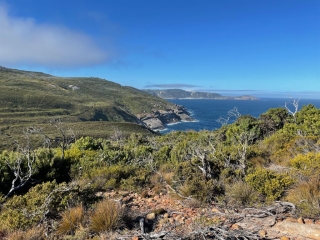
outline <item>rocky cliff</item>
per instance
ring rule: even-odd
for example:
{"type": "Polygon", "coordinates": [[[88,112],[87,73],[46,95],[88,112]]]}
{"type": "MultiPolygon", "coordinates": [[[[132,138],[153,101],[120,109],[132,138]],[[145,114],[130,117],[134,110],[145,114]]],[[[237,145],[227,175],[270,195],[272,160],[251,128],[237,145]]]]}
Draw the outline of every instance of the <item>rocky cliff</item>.
{"type": "Polygon", "coordinates": [[[147,127],[153,130],[160,130],[165,128],[165,124],[174,123],[182,121],[193,121],[194,119],[190,117],[190,113],[187,110],[187,109],[182,106],[178,105],[174,105],[173,107],[165,110],[158,110],[154,111],[151,113],[143,114],[139,114],[138,117],[143,124],[147,127]]]}

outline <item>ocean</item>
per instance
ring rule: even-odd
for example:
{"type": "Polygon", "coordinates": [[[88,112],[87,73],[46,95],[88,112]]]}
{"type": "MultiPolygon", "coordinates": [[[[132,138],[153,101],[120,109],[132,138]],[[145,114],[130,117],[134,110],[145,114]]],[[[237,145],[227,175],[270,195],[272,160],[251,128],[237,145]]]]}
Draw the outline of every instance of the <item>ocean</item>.
{"type": "MultiPolygon", "coordinates": [[[[169,99],[168,101],[179,105],[183,105],[190,112],[192,116],[195,120],[194,122],[183,122],[172,124],[168,124],[165,129],[160,132],[163,133],[167,133],[173,131],[180,131],[193,130],[197,131],[204,130],[214,130],[220,128],[221,124],[217,120],[221,117],[227,117],[228,111],[236,107],[241,115],[250,115],[257,118],[258,117],[269,109],[272,108],[284,107],[286,102],[290,102],[290,99],[282,99],[266,98],[259,100],[255,101],[247,100],[222,100],[200,99],[169,99]]],[[[320,108],[320,99],[301,99],[299,102],[299,110],[304,105],[312,104],[318,108],[320,108]]],[[[288,103],[287,106],[294,110],[293,105],[288,103]]]]}

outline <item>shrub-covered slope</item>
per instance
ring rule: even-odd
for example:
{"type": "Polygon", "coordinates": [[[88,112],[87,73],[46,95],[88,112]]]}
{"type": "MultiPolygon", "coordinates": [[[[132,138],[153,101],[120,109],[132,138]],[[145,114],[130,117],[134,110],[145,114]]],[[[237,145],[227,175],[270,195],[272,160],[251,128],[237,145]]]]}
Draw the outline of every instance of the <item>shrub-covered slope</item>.
{"type": "Polygon", "coordinates": [[[140,126],[140,131],[136,125],[130,130],[134,123],[141,123],[139,116],[161,110],[169,109],[175,106],[167,101],[131,87],[126,87],[100,78],[57,77],[42,73],[17,70],[1,67],[0,72],[0,136],[6,143],[0,143],[0,149],[11,144],[8,136],[14,139],[19,137],[15,133],[17,128],[20,133],[24,127],[42,124],[42,127],[50,131],[49,121],[54,118],[59,118],[76,130],[80,124],[82,134],[96,137],[100,137],[105,130],[105,137],[113,130],[114,123],[132,123],[130,124],[118,124],[118,127],[124,132],[134,132],[139,131],[146,134],[150,132],[144,127],[140,126]],[[110,127],[105,127],[110,123],[110,127]],[[99,130],[100,134],[95,134],[99,130]]]}
{"type": "MultiPolygon", "coordinates": [[[[290,216],[311,218],[316,220],[320,219],[320,183],[319,179],[320,167],[319,161],[320,157],[320,110],[309,104],[303,107],[294,117],[287,113],[286,109],[278,108],[269,110],[258,118],[247,116],[241,116],[232,124],[226,125],[217,131],[185,132],[175,132],[160,136],[144,136],[136,133],[128,137],[114,135],[112,139],[96,139],[89,137],[82,138],[73,143],[58,147],[30,148],[31,137],[26,138],[27,142],[20,142],[15,151],[5,151],[0,155],[1,189],[3,196],[0,217],[0,233],[8,234],[12,231],[33,229],[40,226],[44,227],[50,225],[50,236],[60,236],[69,235],[77,238],[80,231],[84,237],[93,236],[100,236],[115,229],[130,229],[137,230],[138,224],[134,217],[128,219],[123,216],[132,216],[127,212],[123,215],[124,210],[144,217],[146,213],[137,213],[133,205],[128,204],[130,199],[123,198],[122,203],[128,208],[122,209],[102,197],[108,193],[120,191],[139,192],[147,198],[149,190],[162,195],[170,194],[171,198],[179,198],[191,204],[226,207],[225,213],[232,212],[233,221],[240,219],[242,209],[258,212],[261,207],[272,205],[275,201],[285,203],[279,211],[286,206],[293,206],[290,216]],[[115,211],[113,217],[106,222],[97,216],[100,211],[115,211]],[[17,175],[21,176],[13,185],[19,186],[26,181],[25,185],[8,194],[17,175]],[[73,223],[68,225],[67,215],[76,216],[73,223]]],[[[209,215],[200,223],[207,227],[220,226],[221,222],[209,215]]],[[[279,212],[272,212],[271,208],[265,208],[259,212],[273,217],[287,217],[288,215],[280,216],[279,212]]],[[[164,221],[160,212],[166,212],[166,209],[154,209],[159,216],[152,221],[164,221]]],[[[38,132],[29,132],[36,138],[38,132]]]]}

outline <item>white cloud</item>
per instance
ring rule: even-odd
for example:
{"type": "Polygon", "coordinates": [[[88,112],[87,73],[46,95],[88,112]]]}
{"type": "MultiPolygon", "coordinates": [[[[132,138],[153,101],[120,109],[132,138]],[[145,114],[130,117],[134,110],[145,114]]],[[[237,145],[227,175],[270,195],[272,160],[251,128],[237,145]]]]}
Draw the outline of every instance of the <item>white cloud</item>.
{"type": "Polygon", "coordinates": [[[40,24],[31,18],[16,18],[9,16],[7,9],[3,6],[0,6],[0,65],[31,64],[53,67],[60,66],[60,67],[77,66],[100,63],[108,59],[108,56],[105,51],[99,48],[90,37],[63,27],[45,24],[40,24]]]}

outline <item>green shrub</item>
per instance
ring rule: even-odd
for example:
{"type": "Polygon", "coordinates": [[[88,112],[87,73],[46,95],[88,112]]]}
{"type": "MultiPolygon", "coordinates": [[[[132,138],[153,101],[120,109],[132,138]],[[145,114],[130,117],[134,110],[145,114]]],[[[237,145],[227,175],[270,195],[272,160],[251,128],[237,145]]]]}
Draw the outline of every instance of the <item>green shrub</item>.
{"type": "Polygon", "coordinates": [[[101,141],[95,139],[87,136],[88,137],[82,137],[79,139],[73,144],[74,146],[75,147],[81,150],[97,150],[102,148],[102,146],[101,141]]]}
{"type": "Polygon", "coordinates": [[[298,170],[301,173],[306,176],[310,176],[312,175],[319,174],[320,166],[320,153],[309,152],[311,153],[304,154],[300,154],[298,155],[290,161],[291,166],[298,170]]]}
{"type": "Polygon", "coordinates": [[[53,216],[58,214],[58,212],[64,209],[70,202],[75,200],[75,196],[73,193],[72,189],[68,190],[70,188],[63,184],[58,185],[54,182],[46,182],[48,183],[39,184],[29,190],[26,194],[18,196],[14,196],[6,201],[3,205],[2,210],[0,214],[0,224],[7,227],[9,229],[21,229],[23,230],[31,227],[39,223],[43,220],[45,216],[49,215],[53,216]]]}
{"type": "Polygon", "coordinates": [[[288,187],[294,183],[294,182],[293,178],[289,175],[285,173],[277,173],[267,169],[259,169],[254,172],[249,174],[245,177],[246,182],[256,190],[265,196],[267,200],[271,201],[279,199],[282,197],[285,191],[288,187]]]}

